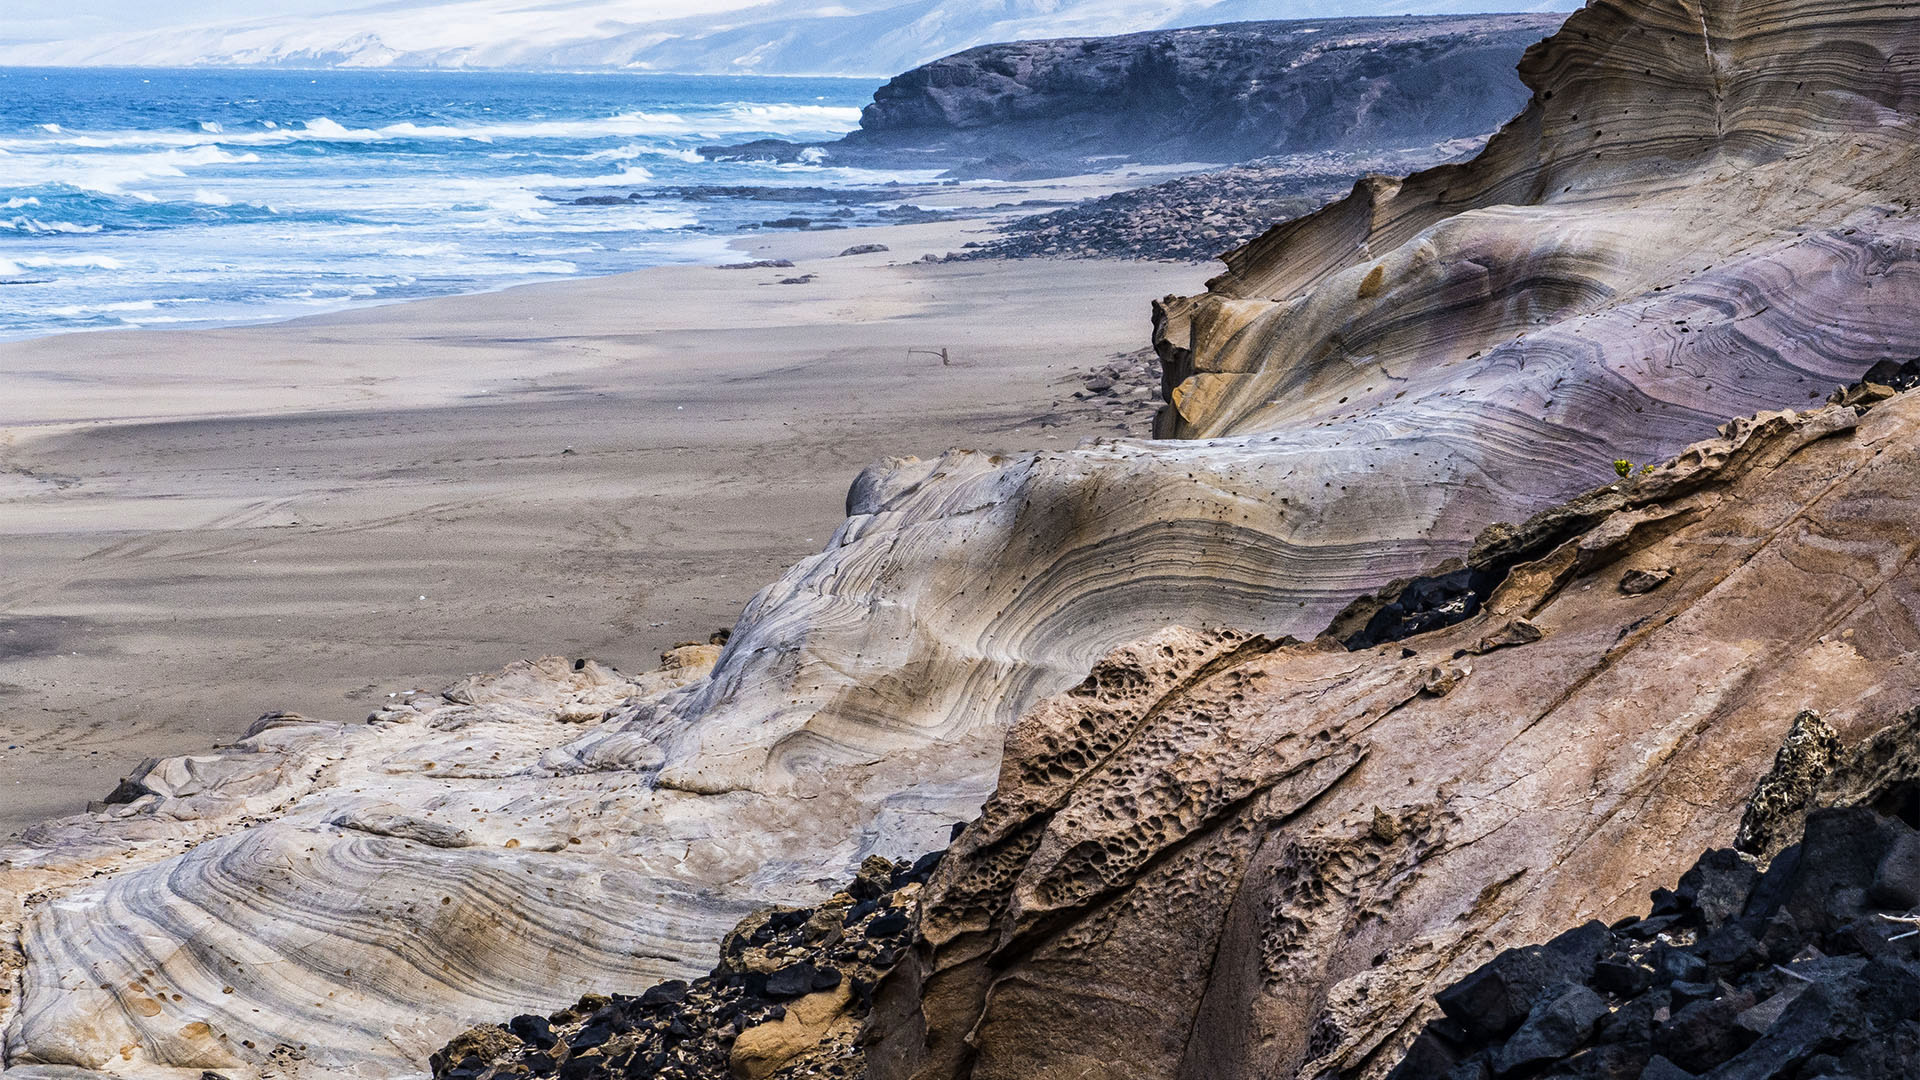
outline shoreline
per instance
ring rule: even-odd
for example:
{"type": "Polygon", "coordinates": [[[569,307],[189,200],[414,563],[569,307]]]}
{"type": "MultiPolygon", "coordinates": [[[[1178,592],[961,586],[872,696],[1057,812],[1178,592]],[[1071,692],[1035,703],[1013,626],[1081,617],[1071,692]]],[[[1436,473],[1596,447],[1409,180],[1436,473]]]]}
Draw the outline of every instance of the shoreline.
{"type": "MultiPolygon", "coordinates": [[[[1227,168],[1224,163],[1186,162],[1166,165],[1127,164],[1105,171],[1018,181],[980,179],[894,182],[901,206],[952,213],[948,219],[930,222],[862,222],[846,225],[825,223],[815,228],[687,232],[679,238],[673,259],[615,270],[592,269],[565,274],[532,273],[479,288],[415,296],[338,298],[307,311],[280,310],[254,318],[158,319],[121,325],[73,326],[12,336],[0,329],[0,347],[72,335],[230,330],[274,325],[353,312],[467,296],[487,296],[523,288],[571,283],[671,267],[723,266],[731,254],[762,248],[771,240],[777,248],[782,238],[817,237],[859,237],[918,224],[964,228],[970,224],[997,237],[1015,220],[1075,206],[1173,178],[1227,168]]],[[[574,199],[601,188],[561,188],[538,194],[556,209],[578,208],[574,199]]],[[[0,281],[0,296],[10,286],[36,284],[38,280],[0,281]]],[[[778,190],[780,185],[747,186],[757,190],[778,190]]],[[[850,239],[845,246],[866,241],[850,239]]]]}
{"type": "Polygon", "coordinates": [[[1103,260],[924,263],[993,224],[975,217],[942,223],[736,237],[744,261],[790,258],[793,270],[670,266],[347,310],[239,328],[79,332],[0,344],[0,536],[15,555],[0,582],[0,703],[16,721],[0,749],[0,837],[103,797],[142,758],[206,750],[272,709],[354,722],[393,692],[428,689],[526,657],[565,653],[644,671],[661,649],[730,624],[751,595],[837,528],[847,484],[872,459],[962,446],[1018,452],[1120,433],[1110,416],[1073,399],[1074,374],[1145,346],[1150,298],[1198,288],[1211,266],[1103,260]],[[887,243],[890,252],[836,258],[858,243],[887,243]],[[949,347],[950,367],[905,348],[949,347]]]}

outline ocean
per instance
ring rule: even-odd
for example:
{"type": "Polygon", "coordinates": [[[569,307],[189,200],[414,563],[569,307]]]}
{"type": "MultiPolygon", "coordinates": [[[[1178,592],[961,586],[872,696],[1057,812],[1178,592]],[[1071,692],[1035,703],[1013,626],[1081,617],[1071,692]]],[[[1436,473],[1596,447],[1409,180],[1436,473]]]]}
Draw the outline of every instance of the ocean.
{"type": "Polygon", "coordinates": [[[880,173],[809,161],[784,164],[704,161],[695,148],[771,137],[802,141],[832,138],[854,128],[874,80],[599,74],[253,70],[21,69],[0,69],[0,339],[104,328],[203,326],[272,320],[333,309],[679,262],[721,261],[740,229],[795,216],[854,225],[889,209],[885,185],[932,180],[932,173],[880,173]]]}

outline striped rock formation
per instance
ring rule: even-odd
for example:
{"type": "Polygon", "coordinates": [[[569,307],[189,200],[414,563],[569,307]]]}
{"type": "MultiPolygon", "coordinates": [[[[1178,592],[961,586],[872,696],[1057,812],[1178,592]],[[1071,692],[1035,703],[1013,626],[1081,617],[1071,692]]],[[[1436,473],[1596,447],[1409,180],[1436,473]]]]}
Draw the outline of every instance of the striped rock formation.
{"type": "Polygon", "coordinates": [[[1172,624],[1239,627],[1271,637],[1316,632],[1355,595],[1465,551],[1487,521],[1519,519],[1605,479],[1615,459],[1659,460],[1731,416],[1817,398],[1878,360],[1920,354],[1920,222],[1913,218],[1916,25],[1900,8],[1854,0],[1606,0],[1584,10],[1522,65],[1535,99],[1476,161],[1399,181],[1367,181],[1348,199],[1228,256],[1229,272],[1206,296],[1163,303],[1158,326],[1181,441],[1120,441],[1009,459],[968,452],[870,469],[852,487],[848,520],[827,547],[756,596],[711,672],[630,680],[548,664],[423,700],[362,729],[277,721],[225,751],[160,763],[102,812],[46,826],[0,854],[0,1061],[30,1077],[66,1066],[131,1077],[406,1076],[463,1026],[704,969],[743,905],[828,891],[867,854],[912,855],[934,847],[994,789],[1008,725],[1036,701],[1074,685],[1108,651],[1172,624]]]}
{"type": "MultiPolygon", "coordinates": [[[[1777,796],[1797,778],[1805,801],[1824,770],[1792,772],[1793,754],[1775,754],[1812,708],[1849,744],[1902,719],[1920,700],[1920,393],[1907,392],[1861,414],[1848,405],[1741,420],[1667,464],[1511,529],[1491,530],[1468,565],[1495,571],[1483,608],[1453,625],[1351,652],[1332,638],[1288,643],[1231,631],[1168,630],[1110,654],[1083,684],[1038,706],[1012,729],[998,791],[946,856],[924,893],[920,945],[882,992],[868,1075],[885,1078],[1381,1078],[1437,1011],[1431,998],[1507,947],[1540,944],[1585,921],[1642,913],[1649,891],[1673,887],[1705,849],[1731,847],[1762,776],[1777,778],[1757,805],[1784,819],[1803,808],[1777,796]]],[[[1468,991],[1467,1009],[1506,1008],[1497,986],[1468,991]]],[[[1638,1076],[1646,1056],[1626,1073],[1593,1068],[1551,1076],[1638,1076]]],[[[1431,1061],[1400,1076],[1461,1076],[1431,1061]]],[[[1920,783],[1910,748],[1898,781],[1920,783]]]]}
{"type": "Polygon", "coordinates": [[[1162,302],[1156,324],[1172,403],[1161,426],[1179,442],[1100,441],[1076,450],[1003,459],[969,451],[875,468],[856,481],[841,533],[753,601],[712,678],[665,699],[647,723],[665,739],[665,778],[696,786],[778,788],[802,774],[940,747],[940,776],[997,758],[1001,731],[1034,700],[1069,686],[1106,650],[1169,624],[1240,626],[1270,635],[1314,633],[1357,593],[1465,551],[1482,526],[1568,498],[1611,474],[1614,461],[1658,461],[1735,415],[1816,400],[1876,362],[1920,354],[1920,220],[1914,213],[1920,26],[1893,7],[1863,3],[1706,4],[1628,0],[1591,5],[1523,63],[1535,99],[1474,161],[1397,181],[1367,180],[1347,199],[1234,252],[1209,294],[1162,302]]]}

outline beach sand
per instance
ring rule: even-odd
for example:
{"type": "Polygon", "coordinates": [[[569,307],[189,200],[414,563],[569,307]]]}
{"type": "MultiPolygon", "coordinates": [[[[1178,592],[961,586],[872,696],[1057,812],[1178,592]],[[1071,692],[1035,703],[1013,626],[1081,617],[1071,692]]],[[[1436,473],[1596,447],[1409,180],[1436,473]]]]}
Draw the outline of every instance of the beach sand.
{"type": "Polygon", "coordinates": [[[1147,343],[1149,298],[1199,289],[1209,266],[1080,261],[917,263],[920,253],[956,250],[981,222],[758,237],[741,243],[742,259],[791,257],[795,269],[663,268],[234,329],[77,334],[0,345],[0,837],[103,796],[143,758],[193,752],[238,736],[257,715],[275,709],[353,723],[393,692],[430,688],[525,657],[566,654],[645,671],[662,649],[730,624],[749,597],[793,561],[818,549],[842,518],[846,485],[871,460],[961,446],[1010,451],[1069,446],[1116,424],[1072,399],[1080,371],[1147,343]],[[831,257],[853,243],[887,243],[886,254],[831,257]],[[908,349],[948,349],[950,364],[908,349]]]}

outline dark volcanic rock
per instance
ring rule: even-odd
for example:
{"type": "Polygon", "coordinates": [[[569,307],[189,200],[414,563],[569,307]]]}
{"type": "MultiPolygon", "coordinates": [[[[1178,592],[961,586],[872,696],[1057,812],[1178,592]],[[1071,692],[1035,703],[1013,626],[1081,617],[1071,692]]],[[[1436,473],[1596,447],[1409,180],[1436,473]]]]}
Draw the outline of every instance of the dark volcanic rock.
{"type": "MultiPolygon", "coordinates": [[[[863,113],[860,130],[823,148],[834,162],[876,157],[951,168],[956,175],[1022,179],[1112,166],[1114,157],[1142,163],[1230,162],[1288,152],[1408,146],[1489,133],[1518,111],[1528,96],[1512,72],[1525,48],[1557,28],[1564,15],[1481,15],[1239,23],[1100,38],[1072,38],[980,46],[924,65],[888,81],[863,113]]],[[[709,156],[796,161],[810,148],[764,140],[739,146],[702,148],[709,156]]]]}
{"type": "Polygon", "coordinates": [[[1550,1004],[1565,987],[1591,979],[1591,959],[1583,966],[1578,957],[1568,956],[1543,945],[1508,950],[1462,981],[1438,995],[1436,1000],[1447,1017],[1473,1036],[1490,1040],[1511,1033],[1528,1019],[1537,1006],[1550,1004]]]}
{"type": "Polygon", "coordinates": [[[1228,168],[1207,171],[1117,193],[1066,208],[1015,220],[995,239],[963,254],[961,258],[1114,257],[1163,261],[1207,261],[1258,236],[1274,223],[1301,216],[1346,193],[1365,174],[1411,172],[1468,156],[1481,145],[1479,139],[1453,139],[1412,149],[1362,152],[1323,151],[1257,159],[1228,168]]]}
{"type": "Polygon", "coordinates": [[[900,75],[877,91],[848,147],[946,146],[954,151],[1004,155],[975,171],[1004,174],[1013,156],[1032,166],[1117,154],[1141,162],[1230,161],[1309,150],[1408,145],[1490,132],[1522,107],[1526,93],[1511,73],[1523,49],[1559,26],[1561,16],[1481,16],[1244,23],[1128,35],[991,45],[962,52],[900,75]]]}

